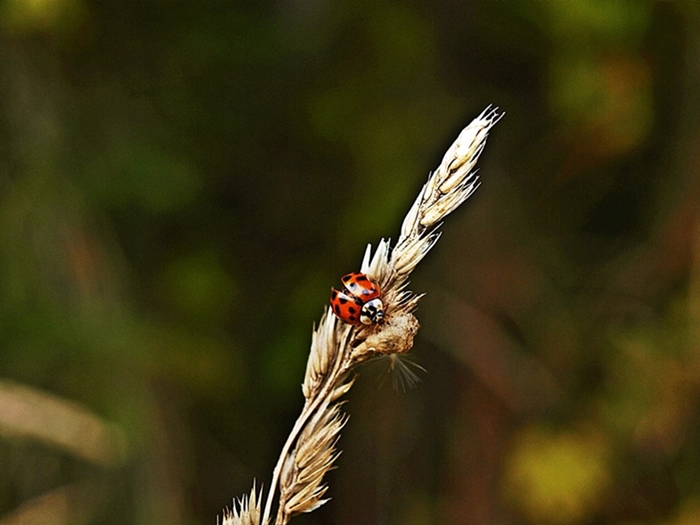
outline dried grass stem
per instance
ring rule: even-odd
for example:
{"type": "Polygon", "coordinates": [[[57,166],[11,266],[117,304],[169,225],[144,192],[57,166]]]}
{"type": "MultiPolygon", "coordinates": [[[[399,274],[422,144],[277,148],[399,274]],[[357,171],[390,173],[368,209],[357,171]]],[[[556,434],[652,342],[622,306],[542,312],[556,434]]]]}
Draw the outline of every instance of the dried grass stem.
{"type": "Polygon", "coordinates": [[[438,169],[430,175],[404,219],[396,245],[392,249],[388,240],[381,239],[373,253],[368,245],[360,270],[377,281],[381,289],[386,316],[384,324],[351,326],[338,320],[328,307],[314,331],[302,389],[306,402],[284,445],[274,470],[270,488],[260,521],[260,497],[256,496],[255,488],[248,498],[244,497],[239,501],[240,512],[225,512],[223,525],[268,525],[276,492],[279,494],[275,525],[284,525],[296,514],[313,511],[326,502],[324,478],[339,455],[336,445],[347,418],[342,412],[340,399],[352,386],[354,379],[351,375],[355,365],[378,356],[397,356],[410,351],[419,325],[413,313],[421,296],[406,290],[409,275],[440,237],[439,228],[445,217],[465,201],[478,187],[478,179],[473,169],[484,146],[489,131],[503,115],[489,107],[463,130],[447,151],[438,169]]]}

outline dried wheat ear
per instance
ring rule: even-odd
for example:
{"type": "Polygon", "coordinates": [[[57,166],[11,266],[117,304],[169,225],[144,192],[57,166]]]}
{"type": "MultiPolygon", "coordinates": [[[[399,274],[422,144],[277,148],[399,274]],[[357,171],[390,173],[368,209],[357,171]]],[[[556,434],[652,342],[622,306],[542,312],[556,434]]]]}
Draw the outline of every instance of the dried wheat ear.
{"type": "Polygon", "coordinates": [[[437,241],[440,235],[439,228],[445,217],[463,203],[479,186],[478,178],[473,170],[491,129],[503,115],[495,108],[488,107],[465,128],[446,152],[437,170],[430,175],[404,219],[399,237],[393,249],[387,240],[381,240],[373,254],[369,245],[366,250],[360,271],[375,280],[382,291],[385,319],[382,324],[350,326],[336,318],[329,307],[313,332],[311,347],[302,388],[305,404],[284,445],[275,469],[264,509],[261,514],[262,492],[253,487],[251,493],[234,502],[232,509],[224,511],[223,525],[269,525],[275,492],[279,490],[275,525],[284,525],[295,515],[315,510],[327,501],[324,478],[338,456],[336,445],[347,418],[341,410],[341,398],[352,386],[354,379],[351,373],[355,365],[377,356],[404,354],[411,349],[419,324],[413,313],[421,296],[406,289],[409,275],[437,241]]]}

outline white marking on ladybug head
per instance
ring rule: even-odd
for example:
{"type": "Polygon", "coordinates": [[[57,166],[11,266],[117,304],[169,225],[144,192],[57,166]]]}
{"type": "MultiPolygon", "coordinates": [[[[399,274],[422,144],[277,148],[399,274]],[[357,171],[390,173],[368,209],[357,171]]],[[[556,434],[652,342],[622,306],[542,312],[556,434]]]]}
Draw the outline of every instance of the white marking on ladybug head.
{"type": "Polygon", "coordinates": [[[360,319],[361,323],[366,325],[381,324],[384,320],[384,309],[382,301],[378,298],[375,298],[365,303],[362,307],[360,314],[360,319]]]}

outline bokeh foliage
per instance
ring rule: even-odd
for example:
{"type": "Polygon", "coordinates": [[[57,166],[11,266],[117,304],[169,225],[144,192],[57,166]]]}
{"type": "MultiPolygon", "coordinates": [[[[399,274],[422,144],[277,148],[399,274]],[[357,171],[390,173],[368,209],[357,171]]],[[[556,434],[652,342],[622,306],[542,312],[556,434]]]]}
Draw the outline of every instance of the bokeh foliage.
{"type": "Polygon", "coordinates": [[[484,185],[445,227],[445,235],[414,279],[413,289],[425,292],[414,358],[429,370],[416,390],[394,394],[382,363],[366,366],[346,408],[352,415],[340,445],[345,452],[330,480],[332,503],[298,523],[691,525],[700,521],[700,346],[699,200],[700,194],[700,5],[694,0],[509,0],[381,2],[89,2],[85,0],[0,0],[0,524],[38,509],[76,523],[214,523],[219,509],[257,482],[267,484],[276,455],[301,405],[300,385],[312,326],[341,275],[358,267],[366,243],[397,234],[402,214],[459,129],[491,102],[507,112],[492,134],[480,166],[484,185]],[[100,432],[57,437],[80,422],[100,432]],[[43,418],[12,411],[30,399],[43,418]]]}

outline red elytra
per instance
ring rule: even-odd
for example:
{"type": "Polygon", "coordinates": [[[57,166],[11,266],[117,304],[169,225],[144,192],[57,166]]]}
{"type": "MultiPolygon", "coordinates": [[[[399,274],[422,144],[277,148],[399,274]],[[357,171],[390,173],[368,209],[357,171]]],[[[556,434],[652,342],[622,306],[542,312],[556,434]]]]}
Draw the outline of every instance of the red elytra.
{"type": "Polygon", "coordinates": [[[333,312],[338,318],[347,323],[352,324],[361,324],[360,317],[362,308],[364,304],[362,300],[332,288],[330,301],[333,312]]]}
{"type": "Polygon", "coordinates": [[[380,298],[381,291],[377,283],[365,274],[358,272],[354,272],[344,276],[341,280],[344,286],[342,291],[332,289],[330,302],[334,314],[341,320],[349,324],[356,325],[363,324],[368,325],[384,323],[384,313],[383,304],[380,298]]]}
{"type": "Polygon", "coordinates": [[[358,272],[353,272],[341,278],[341,281],[350,294],[361,299],[365,302],[380,296],[381,294],[380,288],[376,282],[365,274],[358,272]]]}

